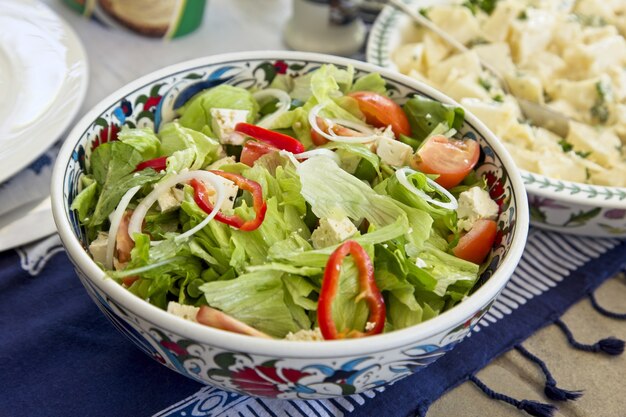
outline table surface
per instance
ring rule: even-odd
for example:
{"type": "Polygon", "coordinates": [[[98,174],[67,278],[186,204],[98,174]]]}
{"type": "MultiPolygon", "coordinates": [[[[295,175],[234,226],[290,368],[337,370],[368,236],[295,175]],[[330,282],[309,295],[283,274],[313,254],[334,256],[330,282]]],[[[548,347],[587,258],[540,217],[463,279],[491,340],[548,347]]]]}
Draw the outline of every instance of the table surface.
{"type": "MultiPolygon", "coordinates": [[[[282,29],[291,12],[291,0],[263,0],[261,8],[259,0],[209,0],[203,24],[199,30],[183,38],[167,41],[145,38],[119,30],[104,27],[97,23],[83,18],[63,5],[60,0],[43,0],[72,26],[82,40],[88,54],[90,82],[86,98],[79,113],[80,116],[118,88],[143,75],[166,66],[195,58],[221,53],[252,50],[286,50],[282,37],[282,29]]],[[[607,358],[570,349],[562,335],[553,325],[538,332],[526,342],[525,346],[546,361],[555,378],[564,389],[585,389],[585,395],[577,402],[559,406],[561,411],[555,415],[582,416],[625,417],[626,391],[622,378],[626,373],[626,357],[607,358]]],[[[517,352],[508,352],[481,371],[478,375],[494,389],[519,398],[543,401],[543,377],[535,366],[522,358],[517,352]]],[[[521,416],[520,412],[512,407],[489,399],[470,383],[465,383],[445,395],[431,407],[428,417],[471,416],[521,416]]],[[[588,301],[582,301],[565,315],[564,319],[586,343],[611,335],[626,339],[626,323],[598,316],[591,308],[588,301]]],[[[598,292],[606,307],[623,310],[626,297],[626,285],[623,278],[608,281],[598,292]]]]}

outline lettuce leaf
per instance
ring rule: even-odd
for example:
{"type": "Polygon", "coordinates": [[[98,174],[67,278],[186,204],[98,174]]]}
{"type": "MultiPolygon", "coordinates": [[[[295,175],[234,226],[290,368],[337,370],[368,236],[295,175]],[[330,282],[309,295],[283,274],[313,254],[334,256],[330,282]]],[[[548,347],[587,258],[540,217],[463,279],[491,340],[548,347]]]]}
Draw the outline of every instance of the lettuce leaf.
{"type": "Polygon", "coordinates": [[[296,168],[302,185],[302,196],[311,206],[313,212],[318,218],[327,217],[346,216],[355,221],[365,218],[373,225],[380,227],[393,223],[400,217],[406,216],[404,212],[390,197],[378,194],[368,185],[343,170],[331,159],[324,157],[314,157],[307,159],[296,168]]]}
{"type": "Polygon", "coordinates": [[[183,127],[177,122],[168,123],[162,127],[159,134],[161,141],[161,150],[164,155],[169,155],[167,163],[167,172],[173,171],[178,172],[185,168],[192,170],[197,170],[202,168],[219,158],[222,151],[221,145],[215,140],[197,131],[183,127]]]}
{"type": "Polygon", "coordinates": [[[445,123],[448,128],[453,128],[458,130],[463,126],[464,120],[464,110],[460,107],[451,106],[417,95],[405,102],[403,108],[411,125],[412,137],[421,140],[425,139],[438,125],[445,123]]]}
{"type": "Polygon", "coordinates": [[[131,129],[126,126],[125,125],[118,134],[118,139],[122,142],[133,147],[136,150],[142,155],[143,160],[148,160],[153,159],[160,155],[160,142],[154,131],[148,128],[139,128],[131,129]]]}
{"type": "Polygon", "coordinates": [[[387,96],[386,84],[382,76],[378,73],[371,73],[359,78],[355,81],[353,86],[351,87],[350,92],[365,91],[375,92],[384,96],[387,96]]]}
{"type": "Polygon", "coordinates": [[[78,217],[80,222],[85,222],[88,218],[89,214],[94,208],[97,202],[98,183],[92,180],[93,182],[81,191],[74,199],[71,206],[71,210],[76,210],[78,213],[78,217]]]}
{"type": "Polygon", "coordinates": [[[209,111],[213,108],[222,108],[249,111],[248,122],[253,122],[259,109],[259,105],[254,99],[251,92],[242,88],[223,84],[216,87],[203,91],[192,98],[180,111],[181,116],[179,121],[182,126],[197,131],[201,131],[206,126],[210,128],[212,119],[209,111]]]}
{"type": "MultiPolygon", "coordinates": [[[[249,325],[272,336],[282,338],[289,332],[296,332],[301,329],[294,319],[291,312],[285,301],[285,290],[282,279],[283,273],[279,271],[266,270],[244,274],[232,280],[216,281],[203,284],[200,288],[208,304],[249,325]]],[[[292,306],[294,309],[302,307],[292,306]]]]}

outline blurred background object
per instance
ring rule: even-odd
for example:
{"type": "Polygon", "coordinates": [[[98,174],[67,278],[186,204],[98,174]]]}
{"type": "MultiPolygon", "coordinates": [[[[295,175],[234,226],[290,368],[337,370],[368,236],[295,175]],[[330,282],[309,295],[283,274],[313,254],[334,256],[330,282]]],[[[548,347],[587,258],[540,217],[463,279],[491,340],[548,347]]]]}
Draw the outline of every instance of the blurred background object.
{"type": "Polygon", "coordinates": [[[183,36],[192,32],[200,26],[203,17],[206,0],[70,0],[63,0],[73,9],[106,25],[116,27],[124,27],[142,35],[153,37],[162,37],[168,39],[183,36]]]}
{"type": "Polygon", "coordinates": [[[291,18],[287,23],[284,30],[284,40],[290,48],[297,50],[317,52],[348,56],[358,52],[364,42],[366,34],[366,28],[358,13],[360,1],[350,0],[293,0],[293,10],[291,18]]]}

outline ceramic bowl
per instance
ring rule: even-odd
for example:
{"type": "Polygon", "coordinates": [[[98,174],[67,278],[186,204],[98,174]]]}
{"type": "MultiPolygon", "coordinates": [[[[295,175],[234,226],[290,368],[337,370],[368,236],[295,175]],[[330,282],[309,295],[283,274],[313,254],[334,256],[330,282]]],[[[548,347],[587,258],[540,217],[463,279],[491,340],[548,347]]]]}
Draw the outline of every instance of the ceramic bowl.
{"type": "MultiPolygon", "coordinates": [[[[559,232],[586,236],[626,238],[626,188],[590,185],[555,179],[523,170],[520,171],[529,198],[531,225],[541,228],[559,232]]],[[[386,6],[379,15],[371,30],[367,46],[366,61],[393,70],[397,68],[391,57],[394,51],[401,45],[415,41],[414,23],[409,17],[390,6],[386,6]]],[[[417,8],[441,4],[442,0],[405,0],[417,8]]]]}
{"type": "Polygon", "coordinates": [[[121,125],[155,126],[174,117],[173,102],[188,100],[190,91],[198,91],[198,86],[223,82],[244,87],[266,87],[278,72],[298,77],[328,62],[341,67],[354,66],[357,78],[371,72],[380,72],[387,82],[391,96],[400,103],[416,93],[447,103],[452,101],[440,93],[405,76],[365,63],[332,56],[292,52],[249,52],[209,57],[175,65],[150,74],[113,93],[82,118],[67,138],[57,160],[53,177],[52,197],[54,217],[63,243],[80,279],[90,296],[112,323],[142,350],[162,364],[192,379],[230,391],[257,396],[285,398],[319,398],[353,394],[398,380],[429,364],[449,351],[468,334],[476,323],[487,311],[510,277],[521,256],[527,235],[528,209],[522,181],[512,160],[504,148],[480,121],[469,115],[459,135],[477,140],[483,150],[478,173],[487,179],[491,194],[501,207],[497,240],[476,290],[462,303],[437,317],[418,325],[386,334],[360,339],[322,342],[306,342],[260,339],[219,330],[181,319],[162,310],[135,296],[111,279],[94,263],[85,249],[89,243],[70,206],[79,190],[79,181],[93,147],[107,138],[107,133],[121,125]],[[119,112],[121,105],[133,112],[119,112]]]}

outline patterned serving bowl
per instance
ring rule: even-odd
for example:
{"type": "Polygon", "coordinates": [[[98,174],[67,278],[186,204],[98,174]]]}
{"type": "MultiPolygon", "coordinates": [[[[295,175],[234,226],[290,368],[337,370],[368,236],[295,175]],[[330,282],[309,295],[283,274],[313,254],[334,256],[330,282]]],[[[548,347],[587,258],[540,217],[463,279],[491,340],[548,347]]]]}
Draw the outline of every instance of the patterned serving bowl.
{"type": "MultiPolygon", "coordinates": [[[[626,188],[583,184],[551,178],[524,170],[520,170],[529,200],[531,225],[541,228],[571,234],[601,237],[626,238],[626,188]]],[[[366,56],[367,62],[396,71],[396,66],[392,59],[393,52],[403,44],[415,42],[414,25],[410,17],[390,6],[386,6],[379,15],[371,30],[368,42],[366,56]]],[[[415,9],[440,4],[450,0],[403,0],[409,4],[414,5],[415,9]]]]}
{"type": "Polygon", "coordinates": [[[500,206],[497,241],[475,291],[462,303],[437,317],[418,325],[386,334],[359,339],[321,342],[307,342],[259,339],[207,327],[172,315],[135,296],[111,279],[99,268],[86,251],[89,242],[70,207],[79,190],[80,178],[94,146],[107,140],[111,131],[123,126],[155,126],[174,117],[173,106],[185,101],[202,88],[223,82],[244,87],[266,87],[277,73],[286,73],[296,78],[328,62],[340,67],[353,66],[357,77],[379,71],[387,83],[390,95],[400,103],[417,93],[446,103],[453,102],[440,93],[405,76],[365,63],[332,56],[293,52],[267,52],[230,54],[204,58],[172,66],[143,77],[109,96],[83,117],[67,138],[57,160],[53,176],[52,195],[54,217],[63,243],[80,279],[90,296],[115,327],[146,353],[162,364],[192,379],[230,391],[257,396],[284,398],[318,398],[347,395],[371,389],[402,378],[427,365],[452,349],[487,311],[510,277],[521,256],[526,239],[528,226],[528,207],[521,178],[510,156],[489,130],[470,114],[459,134],[477,140],[483,150],[478,172],[486,178],[492,196],[500,206]]]}

